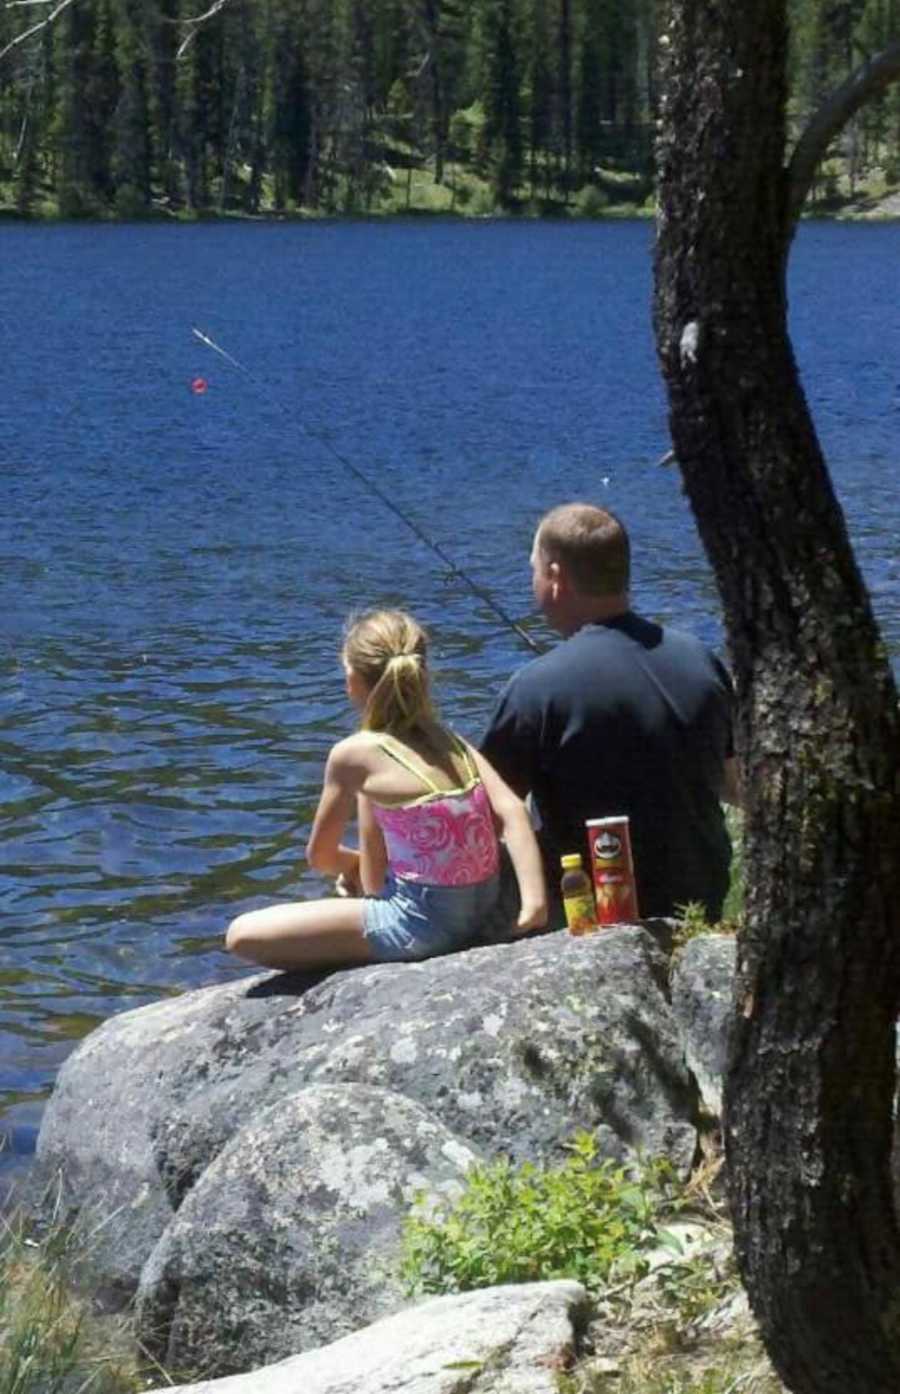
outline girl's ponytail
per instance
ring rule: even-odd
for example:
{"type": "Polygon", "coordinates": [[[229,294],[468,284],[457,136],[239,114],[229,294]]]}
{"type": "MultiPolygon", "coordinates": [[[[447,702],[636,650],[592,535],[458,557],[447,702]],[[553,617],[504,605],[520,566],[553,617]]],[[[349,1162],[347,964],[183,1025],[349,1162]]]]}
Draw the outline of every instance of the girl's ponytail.
{"type": "Polygon", "coordinates": [[[430,697],[427,666],[427,635],[412,617],[401,611],[377,611],[362,616],[348,626],[342,654],[348,665],[363,678],[369,689],[361,724],[363,729],[399,734],[434,723],[435,717],[430,697]]]}

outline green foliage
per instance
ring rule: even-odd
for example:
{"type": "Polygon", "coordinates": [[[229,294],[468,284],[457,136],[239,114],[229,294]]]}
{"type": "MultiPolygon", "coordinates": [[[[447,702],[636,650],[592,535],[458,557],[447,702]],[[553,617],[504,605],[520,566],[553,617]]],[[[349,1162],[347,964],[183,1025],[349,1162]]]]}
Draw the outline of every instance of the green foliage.
{"type": "Polygon", "coordinates": [[[481,142],[485,123],[485,115],[481,102],[477,101],[470,106],[457,110],[450,119],[449,128],[449,138],[455,154],[465,158],[472,158],[476,153],[481,142]]]}
{"type": "Polygon", "coordinates": [[[744,831],[743,812],[735,805],[725,805],[726,824],[732,844],[732,856],[729,887],[722,912],[722,924],[732,926],[739,923],[743,912],[745,884],[744,831]]]}
{"type": "Polygon", "coordinates": [[[617,1368],[614,1374],[603,1372],[592,1374],[590,1370],[570,1376],[564,1375],[558,1379],[559,1394],[785,1394],[782,1386],[758,1351],[752,1348],[745,1351],[740,1350],[722,1355],[704,1368],[696,1370],[679,1365],[671,1366],[657,1356],[652,1360],[634,1361],[623,1371],[617,1368]]]}
{"type": "Polygon", "coordinates": [[[515,41],[512,0],[497,0],[496,4],[485,8],[491,19],[484,27],[487,51],[484,138],[490,152],[493,183],[498,203],[504,207],[513,205],[522,175],[522,125],[520,95],[521,75],[515,41]]]}
{"type": "Polygon", "coordinates": [[[672,1260],[660,1268],[657,1277],[658,1290],[667,1309],[668,1318],[675,1332],[684,1332],[718,1306],[737,1285],[736,1267],[731,1253],[727,1266],[721,1270],[712,1263],[707,1253],[689,1253],[682,1241],[675,1234],[663,1233],[661,1242],[672,1250],[672,1260]]]}
{"type": "Polygon", "coordinates": [[[142,191],[131,184],[122,184],[117,187],[115,194],[115,210],[117,217],[123,220],[138,220],[146,217],[149,211],[146,198],[142,191]]]}
{"type": "Polygon", "coordinates": [[[432,1293],[462,1291],[491,1285],[570,1277],[594,1288],[608,1279],[612,1271],[637,1274],[643,1266],[642,1252],[657,1233],[657,1222],[671,1202],[666,1191],[667,1167],[659,1162],[646,1167],[636,1176],[597,1157],[596,1142],[592,1134],[580,1133],[571,1141],[569,1158],[560,1166],[543,1168],[526,1162],[515,1168],[505,1159],[471,1168],[462,1195],[456,1202],[433,1212],[421,1198],[405,1225],[402,1273],[411,1292],[432,1293]]]}
{"type": "MultiPolygon", "coordinates": [[[[451,163],[491,184],[492,208],[576,211],[593,218],[602,211],[597,193],[583,192],[571,206],[573,185],[599,181],[617,215],[622,196],[604,182],[611,170],[629,174],[637,186],[623,196],[636,207],[645,201],[652,176],[652,144],[658,98],[651,62],[656,43],[656,6],[647,0],[381,0],[226,0],[222,6],[198,6],[187,0],[77,0],[41,31],[0,58],[0,202],[33,216],[129,217],[160,202],[172,215],[299,210],[320,213],[393,207],[398,198],[384,195],[382,169],[411,161],[426,202],[408,201],[409,211],[438,211],[428,183],[441,186],[451,163]]],[[[853,68],[898,36],[897,0],[791,0],[791,137],[853,68]]],[[[821,211],[842,207],[896,162],[900,132],[900,84],[866,104],[833,147],[838,177],[821,179],[813,195],[821,211]]],[[[0,4],[0,50],[34,23],[34,4],[0,4]]]]}
{"type": "Polygon", "coordinates": [[[678,924],[673,937],[674,948],[680,947],[696,936],[715,932],[722,933],[732,933],[739,924],[743,910],[745,884],[743,833],[743,815],[740,809],[731,805],[725,805],[725,819],[732,845],[732,855],[729,884],[720,921],[714,925],[708,921],[704,906],[697,901],[677,907],[678,924]]]}
{"type": "Polygon", "coordinates": [[[590,218],[600,218],[607,212],[609,204],[608,196],[595,185],[587,185],[577,192],[575,200],[575,210],[581,217],[590,218]]]}
{"type": "Polygon", "coordinates": [[[713,932],[713,926],[708,922],[704,905],[699,902],[690,902],[677,908],[677,924],[673,937],[673,948],[680,948],[693,938],[713,932]]]}
{"type": "Polygon", "coordinates": [[[488,187],[481,185],[472,190],[467,207],[467,211],[471,216],[488,217],[494,216],[498,211],[496,201],[493,193],[488,187]]]}
{"type": "Polygon", "coordinates": [[[722,1221],[720,1205],[693,1178],[683,1199],[692,1207],[699,1199],[706,1224],[693,1240],[665,1230],[659,1236],[659,1247],[670,1250],[670,1257],[662,1264],[655,1263],[652,1275],[635,1290],[612,1289],[612,1305],[607,1305],[603,1331],[598,1334],[593,1352],[586,1354],[571,1371],[558,1377],[558,1394],[739,1394],[786,1394],[767,1358],[752,1320],[735,1312],[725,1315],[740,1288],[727,1224],[722,1221]]]}

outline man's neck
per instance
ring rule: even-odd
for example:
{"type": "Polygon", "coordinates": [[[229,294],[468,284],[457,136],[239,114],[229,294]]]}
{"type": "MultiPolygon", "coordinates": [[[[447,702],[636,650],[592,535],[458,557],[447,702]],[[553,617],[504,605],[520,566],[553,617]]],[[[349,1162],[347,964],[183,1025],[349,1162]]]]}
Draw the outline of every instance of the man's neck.
{"type": "Polygon", "coordinates": [[[564,637],[570,637],[588,624],[605,623],[618,618],[627,613],[630,607],[628,594],[601,597],[586,595],[579,595],[572,598],[571,606],[559,628],[564,637]]]}

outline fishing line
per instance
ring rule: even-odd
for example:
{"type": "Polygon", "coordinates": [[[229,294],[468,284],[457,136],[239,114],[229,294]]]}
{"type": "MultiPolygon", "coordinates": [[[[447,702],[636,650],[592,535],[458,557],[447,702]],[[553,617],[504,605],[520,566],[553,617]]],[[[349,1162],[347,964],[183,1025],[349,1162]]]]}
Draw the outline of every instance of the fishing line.
{"type": "Polygon", "coordinates": [[[445,550],[426,533],[413,517],[406,513],[371,477],[337,449],[326,435],[311,428],[297,414],[288,408],[242,363],[216,343],[211,337],[195,327],[191,331],[198,339],[251,381],[290,417],[309,437],[322,445],[366,488],[372,493],[411,530],[418,539],[436,555],[452,574],[464,581],[475,595],[484,602],[503,623],[510,629],[534,652],[540,654],[545,651],[512,617],[493,596],[462,569],[445,550]]]}

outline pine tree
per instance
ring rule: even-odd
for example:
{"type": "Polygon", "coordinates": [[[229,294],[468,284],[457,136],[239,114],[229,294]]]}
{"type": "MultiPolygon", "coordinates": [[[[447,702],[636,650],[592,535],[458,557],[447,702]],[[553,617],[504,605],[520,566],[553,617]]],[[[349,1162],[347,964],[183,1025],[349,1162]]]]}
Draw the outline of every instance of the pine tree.
{"type": "Polygon", "coordinates": [[[372,25],[374,100],[380,108],[385,109],[395,82],[406,75],[410,53],[412,17],[408,4],[403,0],[370,0],[372,11],[372,25]]]}
{"type": "Polygon", "coordinates": [[[252,161],[257,147],[256,123],[260,118],[260,90],[263,81],[261,44],[257,23],[257,8],[255,0],[234,0],[225,16],[220,53],[220,89],[222,96],[221,147],[219,153],[219,211],[247,206],[249,188],[241,175],[245,165],[252,161]]]}
{"type": "Polygon", "coordinates": [[[176,65],[178,0],[153,0],[148,7],[148,72],[150,117],[152,132],[151,142],[155,157],[155,177],[164,203],[175,204],[180,200],[179,186],[177,120],[177,82],[176,65]]]}
{"type": "Polygon", "coordinates": [[[606,32],[605,16],[599,4],[587,4],[585,13],[580,52],[577,111],[577,130],[578,160],[582,178],[591,178],[601,159],[603,148],[603,126],[602,95],[604,83],[603,64],[610,56],[603,51],[606,32]]]}
{"type": "Polygon", "coordinates": [[[197,212],[209,207],[209,171],[208,148],[212,115],[211,89],[215,80],[215,41],[207,25],[200,27],[179,61],[176,80],[177,104],[176,146],[184,184],[184,201],[187,209],[197,212]]]}
{"type": "MultiPolygon", "coordinates": [[[[258,211],[269,206],[370,207],[398,165],[406,165],[408,192],[413,166],[433,160],[436,181],[444,181],[447,160],[470,161],[491,180],[498,202],[515,203],[525,173],[533,196],[571,192],[575,176],[611,162],[650,175],[653,124],[658,119],[656,0],[229,0],[198,23],[199,7],[186,0],[77,0],[35,40],[14,49],[0,64],[0,183],[29,209],[45,179],[65,215],[105,214],[115,199],[130,212],[143,212],[155,196],[165,205],[258,211]]],[[[900,34],[900,0],[789,0],[792,24],[790,122],[795,130],[856,63],[900,34]]],[[[900,88],[884,92],[849,124],[834,147],[843,174],[883,167],[888,180],[900,179],[900,88]]],[[[0,1],[0,48],[32,22],[32,15],[0,1]]]]}
{"type": "Polygon", "coordinates": [[[435,168],[435,182],[443,183],[450,116],[454,106],[455,92],[465,64],[465,38],[467,30],[467,16],[462,0],[417,0],[418,28],[425,50],[420,71],[427,87],[435,168]]]}
{"type": "Polygon", "coordinates": [[[70,6],[63,17],[59,47],[59,102],[56,127],[59,164],[57,200],[62,217],[81,217],[98,211],[99,201],[93,175],[104,164],[97,148],[98,134],[91,109],[84,100],[85,92],[90,90],[92,80],[93,47],[96,31],[94,5],[86,3],[70,6]]]}
{"type": "MultiPolygon", "coordinates": [[[[20,215],[28,217],[35,211],[46,163],[54,88],[52,72],[53,35],[48,27],[38,44],[20,52],[4,71],[0,69],[0,184],[11,181],[13,202],[20,215]]],[[[6,19],[0,21],[0,45],[13,38],[13,30],[6,19]]]]}
{"type": "Polygon", "coordinates": [[[558,0],[558,29],[557,102],[561,135],[561,154],[562,160],[561,183],[566,198],[570,187],[573,150],[572,56],[572,0],[558,0]]]}
{"type": "MultiPolygon", "coordinates": [[[[151,197],[151,156],[149,107],[147,89],[147,49],[144,25],[143,0],[119,0],[116,52],[118,99],[114,108],[112,168],[117,211],[124,217],[141,216],[149,210],[151,197]]],[[[107,0],[101,1],[108,10],[107,0]]]]}
{"type": "Polygon", "coordinates": [[[304,200],[309,178],[312,112],[302,31],[294,14],[290,14],[285,7],[280,7],[272,17],[271,41],[268,58],[267,139],[273,183],[273,204],[279,212],[289,204],[299,205],[304,200]]]}
{"type": "Polygon", "coordinates": [[[485,116],[484,139],[491,156],[492,182],[497,200],[501,207],[512,206],[522,176],[523,154],[521,126],[520,79],[513,27],[513,0],[491,0],[485,8],[485,35],[487,55],[485,93],[485,116]]]}
{"type": "Polygon", "coordinates": [[[34,70],[27,85],[23,85],[23,97],[18,137],[14,145],[12,158],[13,190],[16,209],[21,216],[27,217],[32,214],[38,190],[39,150],[40,131],[39,120],[38,73],[34,70]]]}
{"type": "Polygon", "coordinates": [[[553,128],[553,74],[550,62],[550,47],[545,0],[533,0],[529,41],[530,53],[527,70],[528,154],[529,177],[532,199],[536,193],[538,165],[543,166],[545,194],[548,191],[549,152],[553,128]]]}
{"type": "Polygon", "coordinates": [[[339,211],[341,202],[345,125],[349,119],[349,106],[354,97],[346,92],[348,56],[347,0],[307,0],[303,18],[310,117],[309,155],[303,198],[304,204],[334,212],[339,211]]]}

